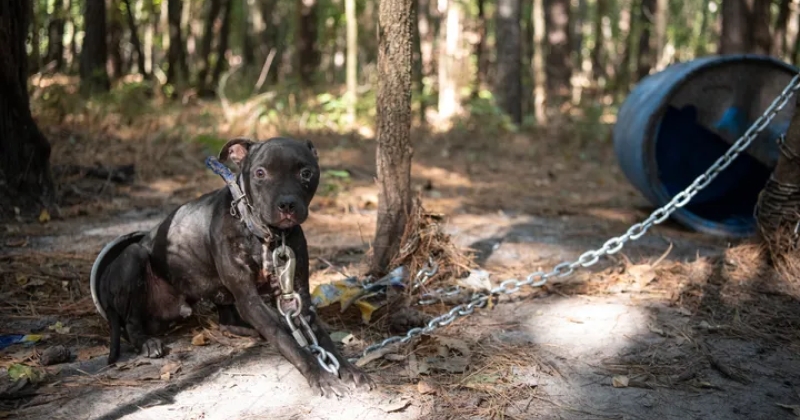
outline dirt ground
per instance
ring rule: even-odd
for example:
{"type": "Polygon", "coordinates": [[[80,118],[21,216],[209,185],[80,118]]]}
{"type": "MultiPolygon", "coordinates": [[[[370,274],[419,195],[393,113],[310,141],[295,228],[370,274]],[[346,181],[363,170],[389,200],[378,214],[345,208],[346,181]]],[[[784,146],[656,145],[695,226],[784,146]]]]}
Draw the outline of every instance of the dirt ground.
{"type": "MultiPolygon", "coordinates": [[[[353,419],[677,419],[788,419],[800,417],[800,308],[795,287],[763,266],[756,246],[695,234],[671,223],[657,227],[618,254],[537,290],[527,288],[364,366],[378,384],[377,390],[336,400],[312,396],[302,377],[266,341],[222,335],[208,311],[202,311],[165,337],[171,353],[165,359],[143,359],[124,346],[122,361],[107,368],[108,329],[92,305],[88,284],[90,266],[102,246],[116,235],[153,226],[179,203],[223,184],[201,165],[208,149],[169,137],[150,142],[121,125],[96,123],[90,131],[68,118],[58,124],[42,124],[54,147],[54,165],[135,164],[137,174],[130,184],[66,174],[57,176],[64,196],[61,218],[11,222],[0,226],[0,334],[44,334],[35,345],[14,344],[0,351],[0,419],[353,419]],[[71,350],[69,362],[39,368],[41,352],[58,344],[71,350]],[[12,381],[9,377],[22,364],[46,375],[40,380],[12,381]]],[[[476,137],[463,133],[418,133],[414,134],[415,160],[412,179],[427,211],[444,214],[443,229],[459,247],[473,249],[475,264],[491,273],[491,283],[553,266],[619,234],[653,210],[620,174],[605,135],[590,140],[545,132],[476,137]]],[[[312,257],[312,285],[362,273],[375,222],[374,144],[368,136],[303,133],[317,144],[326,176],[305,228],[312,257]]],[[[342,351],[353,357],[367,345],[392,334],[386,313],[377,312],[370,324],[363,324],[354,307],[342,314],[337,305],[319,310],[333,332],[354,334],[355,340],[342,351]]],[[[417,308],[431,315],[450,308],[442,303],[417,308]]],[[[163,124],[188,124],[179,118],[163,124]]],[[[236,134],[232,126],[219,135],[236,134]]]]}

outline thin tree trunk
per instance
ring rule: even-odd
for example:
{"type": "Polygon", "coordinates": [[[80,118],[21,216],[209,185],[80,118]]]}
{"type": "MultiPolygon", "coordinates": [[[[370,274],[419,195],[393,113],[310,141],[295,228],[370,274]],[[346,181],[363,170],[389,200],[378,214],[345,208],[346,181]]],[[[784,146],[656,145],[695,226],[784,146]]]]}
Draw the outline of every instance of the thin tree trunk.
{"type": "Polygon", "coordinates": [[[233,0],[226,0],[222,12],[222,23],[220,28],[219,39],[217,46],[217,55],[212,77],[212,85],[215,89],[218,84],[223,71],[226,67],[227,61],[226,55],[228,50],[230,31],[233,0]]]}
{"type": "Polygon", "coordinates": [[[731,54],[751,52],[752,48],[751,36],[749,34],[749,30],[748,19],[750,19],[750,14],[746,0],[727,0],[722,2],[721,12],[722,18],[722,27],[720,39],[720,46],[719,50],[720,54],[731,54]]]}
{"type": "Polygon", "coordinates": [[[780,0],[778,14],[775,25],[775,29],[772,42],[772,54],[778,56],[785,56],[787,52],[787,30],[789,21],[791,0],[780,0]]]}
{"type": "Polygon", "coordinates": [[[772,37],[770,29],[771,25],[771,9],[770,11],[771,2],[763,0],[752,0],[752,4],[751,8],[752,12],[750,21],[752,25],[751,27],[753,52],[760,54],[770,54],[772,47],[772,37]]]}
{"type": "Polygon", "coordinates": [[[123,64],[122,41],[123,32],[122,21],[117,1],[113,0],[108,0],[107,5],[108,11],[107,18],[107,37],[108,53],[107,69],[111,80],[115,80],[121,78],[123,74],[123,64]]]}
{"type": "Polygon", "coordinates": [[[252,31],[253,25],[253,16],[249,13],[247,0],[239,0],[239,12],[240,10],[239,22],[242,26],[241,30],[242,42],[242,64],[244,68],[249,68],[255,65],[256,60],[255,56],[256,49],[253,43],[252,31]]]}
{"type": "Polygon", "coordinates": [[[534,87],[534,110],[537,123],[541,125],[547,125],[547,120],[546,105],[547,101],[546,94],[547,77],[545,69],[545,21],[543,0],[533,0],[532,18],[534,34],[533,39],[533,53],[532,68],[534,87]]]}
{"type": "Polygon", "coordinates": [[[66,62],[67,66],[70,71],[74,71],[76,63],[79,65],[80,60],[77,49],[77,40],[76,42],[77,29],[74,18],[72,18],[74,10],[73,11],[74,0],[68,0],[68,7],[67,5],[69,19],[69,23],[71,28],[70,35],[67,42],[67,46],[68,56],[66,62]]]}
{"type": "Polygon", "coordinates": [[[107,54],[106,31],[106,7],[105,0],[87,0],[84,13],[85,31],[81,54],[80,76],[81,80],[80,89],[83,96],[89,96],[101,92],[106,92],[111,88],[106,67],[107,54]]]}
{"type": "Polygon", "coordinates": [[[198,75],[198,88],[201,92],[207,90],[208,76],[211,71],[211,56],[214,34],[215,21],[216,21],[222,8],[222,0],[210,0],[208,14],[206,15],[202,39],[199,50],[199,57],[200,59],[198,75]]]}
{"type": "Polygon", "coordinates": [[[145,57],[138,34],[138,29],[132,6],[130,0],[123,0],[125,5],[126,11],[127,21],[130,33],[131,42],[134,52],[137,57],[137,64],[138,70],[144,78],[148,78],[148,74],[145,65],[145,57]]]}
{"type": "Polygon", "coordinates": [[[462,17],[461,5],[456,0],[444,0],[438,4],[446,6],[446,10],[440,9],[440,13],[446,14],[444,30],[440,30],[439,61],[439,87],[438,110],[439,118],[443,121],[448,121],[461,110],[459,95],[457,74],[459,62],[457,55],[461,43],[462,29],[461,21],[462,17]]]}
{"type": "Polygon", "coordinates": [[[430,10],[430,0],[418,0],[417,7],[417,25],[419,39],[420,59],[420,78],[419,82],[420,104],[420,117],[422,124],[427,123],[427,112],[428,102],[421,96],[424,88],[423,80],[427,78],[432,78],[435,73],[434,56],[434,44],[435,36],[431,21],[430,10]]]}
{"type": "Polygon", "coordinates": [[[570,15],[570,0],[545,0],[545,23],[547,35],[548,52],[546,56],[546,66],[548,95],[549,99],[560,102],[569,95],[570,91],[572,71],[571,49],[569,25],[570,15]]]}
{"type": "Polygon", "coordinates": [[[495,90],[500,107],[507,113],[515,124],[520,124],[522,120],[521,97],[522,88],[521,83],[520,6],[520,0],[498,0],[498,6],[496,20],[497,50],[497,77],[495,90]]]}
{"type": "Polygon", "coordinates": [[[317,0],[298,0],[298,6],[299,20],[297,41],[298,41],[297,49],[299,60],[299,74],[301,81],[305,84],[310,84],[312,83],[320,62],[320,55],[317,44],[317,0]]]}
{"type": "Polygon", "coordinates": [[[651,18],[655,16],[656,10],[656,0],[641,0],[640,16],[641,28],[639,40],[639,54],[637,68],[637,80],[640,80],[647,76],[655,65],[655,57],[653,48],[651,48],[651,31],[653,27],[653,22],[651,18]]]}
{"type": "Polygon", "coordinates": [[[654,44],[650,47],[654,52],[655,69],[658,71],[662,70],[665,66],[667,61],[665,55],[665,50],[667,39],[666,35],[668,12],[668,0],[656,0],[656,5],[654,31],[654,44]]]}
{"type": "Polygon", "coordinates": [[[31,25],[30,29],[31,37],[31,51],[28,58],[30,62],[29,67],[32,74],[38,72],[41,66],[41,54],[40,47],[41,43],[38,19],[37,20],[39,6],[38,1],[34,0],[26,4],[30,9],[29,13],[31,25]]]}
{"type": "Polygon", "coordinates": [[[593,24],[593,29],[595,41],[591,52],[592,74],[592,78],[598,81],[606,76],[605,69],[605,64],[603,58],[603,52],[605,45],[605,39],[602,21],[604,17],[608,17],[608,0],[596,0],[596,9],[593,24]]]}
{"type": "Polygon", "coordinates": [[[169,39],[167,82],[179,90],[183,88],[184,84],[188,81],[188,65],[183,41],[181,24],[182,6],[183,8],[182,0],[165,0],[168,2],[167,7],[167,18],[169,39]]]}
{"type": "Polygon", "coordinates": [[[707,54],[708,35],[707,34],[709,26],[709,17],[710,13],[708,3],[708,2],[704,0],[702,10],[702,16],[700,26],[698,33],[698,41],[695,47],[694,54],[696,56],[702,56],[707,54]]]}
{"type": "Polygon", "coordinates": [[[65,23],[65,12],[63,0],[53,0],[53,12],[50,16],[50,20],[48,26],[48,44],[46,61],[49,63],[54,62],[54,70],[59,71],[63,69],[64,65],[64,45],[65,23]]]}
{"type": "MultiPolygon", "coordinates": [[[[481,88],[486,79],[486,72],[487,64],[484,55],[486,32],[485,0],[477,0],[478,15],[477,16],[477,40],[474,51],[476,64],[476,73],[474,79],[474,83],[471,95],[474,98],[478,97],[481,88]]],[[[517,14],[519,19],[519,9],[517,14]]]]}
{"type": "Polygon", "coordinates": [[[389,265],[398,252],[412,206],[410,179],[412,152],[410,141],[411,118],[412,28],[412,0],[381,0],[379,6],[379,31],[380,35],[378,54],[377,127],[377,145],[376,158],[378,183],[380,187],[376,233],[373,243],[373,253],[370,265],[370,274],[379,275],[388,271],[389,265]]]}
{"type": "MultiPolygon", "coordinates": [[[[11,190],[6,198],[22,204],[29,199],[49,207],[55,204],[55,190],[49,167],[50,145],[46,138],[39,129],[31,114],[27,86],[28,73],[26,48],[25,43],[31,21],[31,0],[17,0],[15,1],[0,1],[0,26],[4,34],[0,39],[0,80],[0,89],[3,93],[0,97],[0,176],[11,190]]],[[[32,210],[25,204],[22,209],[27,213],[32,210]]]]}
{"type": "Polygon", "coordinates": [[[356,8],[356,0],[345,0],[346,28],[347,35],[346,50],[346,81],[347,91],[346,93],[348,124],[355,124],[356,114],[357,86],[357,68],[358,46],[358,36],[356,8]]]}
{"type": "Polygon", "coordinates": [[[412,81],[413,89],[419,103],[419,123],[423,125],[426,123],[426,102],[423,96],[424,91],[423,70],[422,39],[420,31],[420,25],[421,13],[425,13],[425,11],[420,11],[420,1],[416,0],[412,0],[412,34],[413,38],[412,63],[412,81]]]}

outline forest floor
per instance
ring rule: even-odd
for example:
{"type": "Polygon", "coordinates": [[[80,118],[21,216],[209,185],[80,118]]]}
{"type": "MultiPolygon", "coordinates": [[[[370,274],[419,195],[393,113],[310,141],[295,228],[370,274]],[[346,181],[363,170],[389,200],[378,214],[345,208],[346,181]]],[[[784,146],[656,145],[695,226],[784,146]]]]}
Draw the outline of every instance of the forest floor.
{"type": "MultiPolygon", "coordinates": [[[[364,366],[378,384],[377,390],[336,400],[311,395],[302,376],[265,341],[222,335],[210,314],[202,311],[165,337],[171,353],[164,359],[141,359],[125,345],[121,362],[107,368],[108,329],[91,302],[88,281],[91,264],[102,246],[119,234],[152,227],[175,206],[223,184],[202,165],[206,155],[216,152],[216,140],[243,134],[235,125],[212,116],[223,114],[218,105],[192,102],[179,111],[130,116],[94,108],[57,115],[36,108],[39,124],[53,144],[53,163],[62,196],[60,217],[13,221],[0,226],[0,334],[42,334],[33,345],[14,344],[0,350],[0,419],[367,419],[673,419],[788,419],[800,417],[800,303],[795,285],[785,283],[762,265],[757,246],[700,235],[668,222],[594,266],[537,289],[527,288],[364,366]],[[135,175],[128,184],[63,171],[63,167],[74,165],[134,165],[135,175]],[[72,357],[66,363],[40,368],[39,355],[56,344],[69,348],[72,357]]],[[[473,250],[474,264],[491,273],[491,283],[545,269],[603,243],[646,217],[653,208],[626,182],[612,154],[608,124],[583,124],[578,119],[551,130],[493,134],[467,126],[441,133],[415,130],[413,184],[427,211],[444,214],[443,228],[458,247],[473,250]]],[[[299,128],[288,134],[310,138],[318,148],[325,177],[305,228],[312,259],[312,286],[362,273],[375,223],[374,142],[368,130],[346,135],[299,128]]],[[[350,357],[369,344],[390,335],[386,314],[377,311],[370,324],[363,324],[354,306],[342,314],[337,304],[319,311],[333,331],[353,334],[355,341],[342,350],[350,357]]],[[[449,306],[437,304],[420,308],[431,315],[449,310],[449,306]]],[[[256,132],[262,139],[274,133],[266,130],[256,132]]]]}

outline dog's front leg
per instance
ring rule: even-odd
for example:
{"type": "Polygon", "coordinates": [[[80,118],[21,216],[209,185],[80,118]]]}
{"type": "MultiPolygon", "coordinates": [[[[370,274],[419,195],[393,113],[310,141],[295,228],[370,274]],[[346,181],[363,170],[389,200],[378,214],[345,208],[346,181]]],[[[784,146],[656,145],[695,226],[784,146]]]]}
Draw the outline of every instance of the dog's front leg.
{"type": "Polygon", "coordinates": [[[255,285],[254,273],[249,276],[230,272],[221,274],[223,284],[234,296],[236,308],[243,319],[255,329],[263,337],[277,347],[278,351],[303,374],[310,386],[322,395],[345,395],[346,388],[339,378],[322,369],[315,358],[306,350],[300,347],[282,324],[281,318],[276,310],[266,305],[258,294],[255,285]]]}
{"type": "Polygon", "coordinates": [[[309,320],[309,325],[315,335],[320,346],[335,356],[340,364],[339,373],[343,381],[358,388],[363,386],[370,390],[375,387],[375,383],[365,372],[348,361],[340,352],[330,337],[329,333],[322,325],[315,311],[311,311],[311,300],[309,282],[309,259],[305,239],[302,233],[298,236],[293,238],[292,246],[297,257],[294,283],[303,302],[301,314],[309,320]]]}

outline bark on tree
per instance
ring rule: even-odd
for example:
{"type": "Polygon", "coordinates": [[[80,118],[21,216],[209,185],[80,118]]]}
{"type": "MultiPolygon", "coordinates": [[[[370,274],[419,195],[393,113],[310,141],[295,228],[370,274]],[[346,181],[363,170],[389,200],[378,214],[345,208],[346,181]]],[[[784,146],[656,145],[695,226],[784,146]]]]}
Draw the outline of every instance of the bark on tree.
{"type": "Polygon", "coordinates": [[[473,98],[478,97],[481,88],[484,82],[486,81],[487,65],[484,55],[486,32],[485,0],[477,0],[477,7],[478,11],[477,18],[477,40],[474,51],[476,64],[476,71],[473,88],[471,94],[473,98]]]}
{"type": "Polygon", "coordinates": [[[346,111],[349,124],[354,124],[356,117],[357,83],[358,33],[357,25],[356,4],[356,0],[345,0],[346,28],[347,35],[346,48],[346,95],[347,107],[346,111]]]}
{"type": "Polygon", "coordinates": [[[182,0],[165,0],[167,2],[167,17],[169,36],[169,48],[167,56],[168,61],[167,76],[167,83],[179,89],[188,81],[189,74],[187,61],[181,26],[182,4],[182,0]]]}
{"type": "Polygon", "coordinates": [[[654,43],[651,48],[654,52],[655,67],[657,71],[663,70],[667,63],[665,55],[666,40],[667,18],[669,13],[667,0],[657,0],[656,5],[654,29],[654,35],[653,39],[654,43]]]}
{"type": "Polygon", "coordinates": [[[205,19],[203,35],[199,49],[199,58],[200,60],[198,74],[198,91],[206,91],[208,88],[208,76],[211,71],[211,54],[214,37],[214,30],[215,24],[223,5],[221,0],[211,0],[209,4],[209,9],[205,19]]]}
{"type": "Polygon", "coordinates": [[[521,96],[522,88],[521,83],[520,0],[498,0],[496,20],[497,52],[497,74],[495,90],[500,108],[504,110],[515,124],[520,124],[522,120],[521,96]]]}
{"type": "Polygon", "coordinates": [[[298,41],[297,49],[299,58],[299,75],[302,82],[306,84],[312,83],[316,71],[320,62],[320,55],[317,44],[317,12],[318,6],[316,0],[298,0],[298,6],[299,20],[297,41],[298,41]]]}
{"type": "Polygon", "coordinates": [[[548,97],[556,102],[560,102],[570,94],[572,68],[570,34],[570,0],[544,0],[545,12],[545,24],[547,35],[548,52],[546,56],[546,66],[548,97]]]}
{"type": "Polygon", "coordinates": [[[83,95],[87,96],[102,92],[107,92],[110,88],[110,84],[106,66],[107,55],[106,32],[106,9],[105,0],[87,0],[84,11],[85,33],[81,53],[80,78],[80,90],[83,95]]]}
{"type": "Polygon", "coordinates": [[[762,0],[751,0],[752,4],[751,8],[752,12],[750,21],[752,37],[753,52],[759,54],[770,54],[772,49],[771,20],[771,9],[770,11],[771,2],[762,0]]]}
{"type": "Polygon", "coordinates": [[[543,125],[547,125],[546,100],[546,93],[547,77],[545,69],[545,51],[546,47],[545,38],[545,26],[544,5],[543,0],[533,0],[532,14],[533,30],[533,51],[532,70],[534,86],[534,110],[537,123],[543,125]]]}
{"type": "Polygon", "coordinates": [[[462,39],[462,5],[454,0],[439,1],[439,6],[445,6],[444,10],[440,9],[439,12],[445,15],[445,21],[440,30],[439,58],[438,63],[438,80],[439,84],[438,101],[438,112],[440,120],[447,121],[459,112],[461,108],[458,85],[459,73],[464,70],[459,68],[460,64],[459,56],[462,39]]]}
{"type": "Polygon", "coordinates": [[[242,0],[238,8],[240,12],[239,19],[241,25],[242,47],[242,67],[249,68],[256,63],[255,54],[256,49],[253,43],[252,35],[253,21],[253,16],[249,13],[247,0],[242,0]]]}
{"type": "Polygon", "coordinates": [[[123,30],[122,19],[117,2],[114,0],[107,1],[107,41],[108,53],[107,70],[112,81],[123,77],[123,61],[122,44],[123,30]]]}
{"type": "Polygon", "coordinates": [[[655,16],[656,6],[656,0],[642,0],[641,5],[639,18],[641,23],[641,28],[639,42],[639,54],[637,66],[637,80],[640,80],[648,75],[653,67],[655,67],[655,56],[654,51],[651,47],[651,31],[653,27],[653,22],[651,18],[655,16]]]}
{"type": "Polygon", "coordinates": [[[772,54],[778,56],[785,56],[787,53],[787,31],[790,14],[790,6],[791,0],[780,0],[778,14],[776,20],[772,43],[772,54]]]}
{"type": "Polygon", "coordinates": [[[34,73],[39,71],[41,64],[40,38],[39,25],[37,21],[37,10],[39,6],[37,1],[33,1],[26,4],[30,8],[29,13],[30,18],[31,40],[31,51],[28,58],[30,71],[34,73]]]}
{"type": "Polygon", "coordinates": [[[410,183],[410,174],[412,155],[410,140],[411,114],[411,81],[412,65],[411,61],[412,39],[412,0],[381,0],[379,6],[379,29],[377,112],[377,145],[376,158],[378,183],[380,187],[376,234],[373,244],[373,254],[370,263],[370,274],[377,275],[385,273],[393,257],[397,254],[412,206],[410,183]]]}
{"type": "Polygon", "coordinates": [[[224,2],[222,14],[222,20],[217,47],[216,60],[212,76],[212,87],[216,88],[218,84],[223,71],[226,67],[227,63],[226,54],[228,50],[230,31],[233,0],[225,0],[224,2]]]}
{"type": "Polygon", "coordinates": [[[425,13],[425,11],[420,12],[420,2],[416,0],[412,1],[412,35],[413,39],[412,62],[412,80],[413,92],[416,96],[419,102],[419,122],[424,125],[426,122],[426,102],[423,96],[424,86],[423,75],[424,77],[423,68],[422,39],[420,28],[421,13],[425,13]]]}
{"type": "Polygon", "coordinates": [[[593,29],[595,41],[591,52],[592,74],[593,79],[598,80],[606,76],[603,55],[605,44],[605,39],[602,24],[603,17],[608,17],[608,0],[596,0],[596,12],[593,23],[593,29]]]}
{"type": "Polygon", "coordinates": [[[133,9],[130,0],[123,0],[126,10],[126,15],[128,27],[129,27],[131,43],[137,58],[137,65],[139,73],[146,79],[148,75],[145,64],[145,58],[139,36],[138,35],[138,29],[133,9]]]}
{"type": "Polygon", "coordinates": [[[48,46],[46,56],[47,63],[55,63],[53,68],[56,72],[62,70],[64,65],[64,49],[65,19],[64,0],[53,0],[53,11],[50,16],[50,20],[48,24],[48,46]]]}
{"type": "Polygon", "coordinates": [[[27,89],[27,57],[25,44],[31,17],[30,0],[18,0],[16,1],[0,1],[0,42],[0,88],[3,93],[0,97],[0,182],[1,188],[4,182],[10,191],[6,198],[13,200],[26,213],[33,210],[27,207],[31,199],[48,208],[54,204],[55,192],[49,166],[50,144],[38,127],[31,114],[27,89]]]}
{"type": "Polygon", "coordinates": [[[722,24],[720,39],[720,46],[719,50],[720,54],[728,54],[745,53],[751,51],[752,47],[752,40],[749,31],[748,19],[750,18],[750,11],[746,0],[727,0],[722,2],[721,10],[722,24]]]}
{"type": "Polygon", "coordinates": [[[71,34],[67,43],[69,53],[67,59],[68,70],[73,71],[77,63],[79,66],[80,59],[78,54],[76,38],[77,33],[75,21],[73,17],[73,7],[75,0],[68,0],[67,10],[69,10],[68,17],[69,15],[70,24],[72,29],[71,34]]]}

